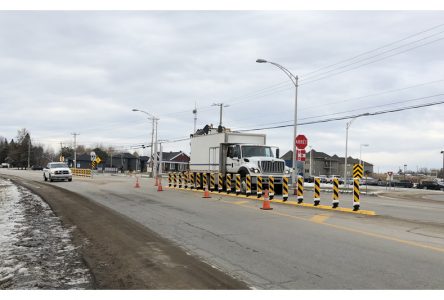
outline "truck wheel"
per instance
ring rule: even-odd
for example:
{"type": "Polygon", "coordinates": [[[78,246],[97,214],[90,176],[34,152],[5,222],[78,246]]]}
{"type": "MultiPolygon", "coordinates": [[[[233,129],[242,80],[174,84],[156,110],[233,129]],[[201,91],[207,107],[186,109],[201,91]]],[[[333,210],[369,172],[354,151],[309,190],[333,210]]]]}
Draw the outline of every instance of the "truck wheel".
{"type": "Polygon", "coordinates": [[[46,174],[43,175],[44,181],[47,181],[48,180],[45,175],[46,174]]]}
{"type": "Polygon", "coordinates": [[[72,178],[70,178],[69,177],[68,182],[71,182],[72,180],[72,178]]]}
{"type": "Polygon", "coordinates": [[[53,180],[50,174],[49,177],[49,181],[52,182],[54,181],[54,178],[53,180]]]}

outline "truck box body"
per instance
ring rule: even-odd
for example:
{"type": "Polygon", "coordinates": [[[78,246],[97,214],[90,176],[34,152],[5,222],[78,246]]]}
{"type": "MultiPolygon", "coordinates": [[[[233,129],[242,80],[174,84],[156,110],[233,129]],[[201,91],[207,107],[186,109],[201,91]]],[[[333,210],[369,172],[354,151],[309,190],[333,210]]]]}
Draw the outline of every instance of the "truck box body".
{"type": "Polygon", "coordinates": [[[220,154],[221,152],[226,154],[226,145],[233,144],[243,144],[266,145],[266,134],[237,133],[233,132],[224,132],[222,133],[218,133],[203,135],[196,135],[191,140],[190,171],[224,172],[224,168],[225,162],[220,158],[225,156],[220,154]]]}

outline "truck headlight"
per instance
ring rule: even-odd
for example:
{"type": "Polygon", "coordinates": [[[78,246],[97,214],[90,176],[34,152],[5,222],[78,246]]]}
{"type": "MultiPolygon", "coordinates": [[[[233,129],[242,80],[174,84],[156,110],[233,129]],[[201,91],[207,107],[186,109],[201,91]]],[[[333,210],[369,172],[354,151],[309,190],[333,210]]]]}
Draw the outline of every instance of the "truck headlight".
{"type": "Polygon", "coordinates": [[[260,173],[259,169],[253,167],[252,166],[249,170],[254,173],[260,173]]]}

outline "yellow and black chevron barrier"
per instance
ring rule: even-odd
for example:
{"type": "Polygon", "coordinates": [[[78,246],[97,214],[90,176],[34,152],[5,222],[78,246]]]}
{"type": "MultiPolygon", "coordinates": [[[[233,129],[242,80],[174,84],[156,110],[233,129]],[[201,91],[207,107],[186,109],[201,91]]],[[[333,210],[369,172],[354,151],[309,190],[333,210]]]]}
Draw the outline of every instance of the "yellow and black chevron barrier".
{"type": "Polygon", "coordinates": [[[175,171],[173,174],[173,186],[176,187],[177,187],[177,174],[175,171]]]}
{"type": "Polygon", "coordinates": [[[353,167],[353,178],[359,178],[359,179],[363,178],[363,174],[364,170],[363,169],[363,165],[361,164],[354,164],[353,167]]]}
{"type": "Polygon", "coordinates": [[[195,188],[195,176],[194,172],[191,172],[190,175],[190,188],[193,189],[195,188]]]}
{"type": "Polygon", "coordinates": [[[319,177],[315,177],[314,180],[315,185],[314,186],[314,206],[318,206],[320,203],[320,179],[319,177]]]}
{"type": "Polygon", "coordinates": [[[218,174],[218,191],[219,193],[223,191],[223,175],[220,171],[218,174]]]}
{"type": "Polygon", "coordinates": [[[179,172],[178,175],[178,187],[181,188],[183,187],[184,174],[181,172],[179,172]]]}
{"type": "Polygon", "coordinates": [[[201,189],[201,185],[202,173],[198,172],[197,174],[196,172],[196,189],[201,189]]]}
{"type": "Polygon", "coordinates": [[[241,178],[240,174],[236,174],[236,182],[235,186],[236,194],[239,195],[241,191],[241,178]]]}
{"type": "Polygon", "coordinates": [[[333,195],[332,208],[337,208],[339,205],[339,182],[338,178],[333,178],[333,195]]]}
{"type": "Polygon", "coordinates": [[[297,193],[297,200],[298,204],[301,204],[303,201],[304,185],[304,181],[302,176],[298,176],[297,193]]]}
{"type": "Polygon", "coordinates": [[[185,188],[187,189],[189,184],[189,175],[190,177],[189,173],[190,174],[189,172],[185,172],[184,175],[185,176],[184,187],[185,188]]]}
{"type": "Polygon", "coordinates": [[[208,173],[203,173],[203,189],[204,191],[207,187],[208,189],[208,173]]]}
{"type": "Polygon", "coordinates": [[[252,187],[251,180],[251,175],[246,175],[246,196],[250,196],[251,194],[251,185],[252,187]]]}
{"type": "Polygon", "coordinates": [[[214,191],[215,189],[215,175],[214,173],[210,173],[210,191],[214,191]]]}
{"type": "Polygon", "coordinates": [[[360,183],[359,178],[354,178],[353,195],[353,211],[358,211],[360,207],[360,183]]]}
{"type": "Polygon", "coordinates": [[[271,201],[274,197],[275,193],[274,178],[273,176],[269,176],[269,197],[271,201]]]}
{"type": "Polygon", "coordinates": [[[231,191],[231,185],[232,181],[231,174],[228,174],[227,172],[226,177],[226,192],[228,195],[231,191]]]}
{"type": "Polygon", "coordinates": [[[282,192],[283,200],[284,202],[288,200],[288,177],[283,176],[285,177],[281,178],[283,179],[282,188],[282,192]]]}
{"type": "Polygon", "coordinates": [[[168,186],[171,187],[172,185],[172,174],[170,171],[168,174],[168,186]]]}
{"type": "Polygon", "coordinates": [[[259,199],[262,195],[263,186],[262,181],[262,176],[257,176],[257,196],[259,199]]]}

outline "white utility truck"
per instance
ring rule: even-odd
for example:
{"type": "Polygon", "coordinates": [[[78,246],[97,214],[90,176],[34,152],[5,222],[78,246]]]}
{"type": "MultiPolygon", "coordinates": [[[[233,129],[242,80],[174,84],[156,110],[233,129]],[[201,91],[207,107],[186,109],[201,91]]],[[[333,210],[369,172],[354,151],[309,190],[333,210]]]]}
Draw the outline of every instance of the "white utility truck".
{"type": "Polygon", "coordinates": [[[266,146],[266,134],[257,134],[233,132],[224,128],[218,130],[215,128],[207,127],[206,133],[198,130],[191,138],[190,172],[201,173],[220,173],[225,177],[226,174],[232,174],[233,181],[236,174],[240,174],[242,183],[245,181],[246,175],[250,175],[252,185],[255,186],[257,182],[257,176],[262,176],[263,185],[267,187],[269,176],[274,176],[275,187],[277,193],[282,187],[282,177],[291,175],[291,169],[285,166],[285,161],[279,158],[279,149],[276,147],[266,146]]]}

